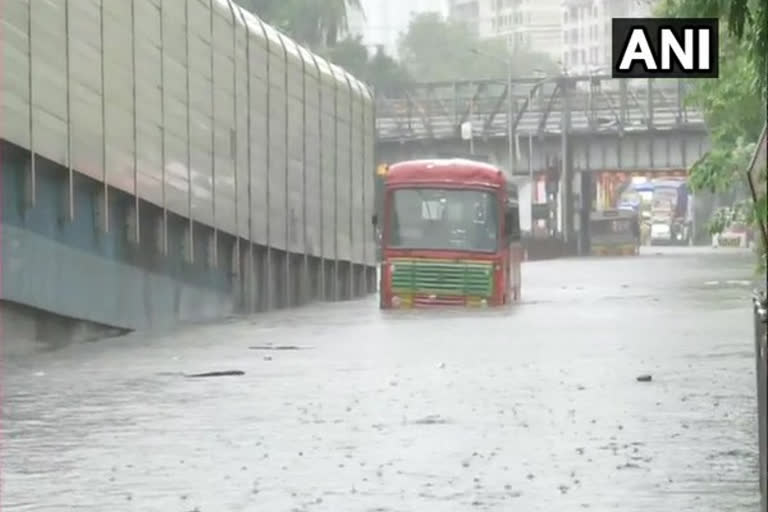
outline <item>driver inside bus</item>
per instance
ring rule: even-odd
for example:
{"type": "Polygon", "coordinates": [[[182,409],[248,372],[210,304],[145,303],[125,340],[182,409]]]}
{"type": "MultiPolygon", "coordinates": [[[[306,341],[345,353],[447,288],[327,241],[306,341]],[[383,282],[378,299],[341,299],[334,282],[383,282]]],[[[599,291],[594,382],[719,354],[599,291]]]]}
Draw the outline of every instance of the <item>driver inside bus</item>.
{"type": "Polygon", "coordinates": [[[487,204],[477,200],[474,205],[474,210],[475,214],[472,229],[474,243],[473,248],[483,251],[494,251],[496,248],[496,236],[495,227],[497,224],[495,221],[495,209],[490,207],[490,216],[488,211],[489,209],[487,204]]]}

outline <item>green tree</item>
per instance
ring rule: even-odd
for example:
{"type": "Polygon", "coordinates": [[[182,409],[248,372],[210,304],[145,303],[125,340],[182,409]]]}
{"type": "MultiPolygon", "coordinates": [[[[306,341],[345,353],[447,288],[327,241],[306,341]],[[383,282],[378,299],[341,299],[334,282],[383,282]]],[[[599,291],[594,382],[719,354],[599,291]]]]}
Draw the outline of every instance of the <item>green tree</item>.
{"type": "Polygon", "coordinates": [[[351,9],[356,9],[362,12],[362,6],[359,0],[313,0],[323,6],[319,10],[319,21],[322,37],[323,35],[325,47],[331,47],[335,45],[340,34],[344,32],[348,29],[348,11],[351,9]]]}
{"type": "Polygon", "coordinates": [[[263,20],[280,29],[299,42],[314,49],[332,48],[336,44],[340,34],[348,29],[348,13],[350,9],[358,9],[362,11],[360,0],[238,0],[240,5],[259,16],[263,20]]]}
{"type": "Polygon", "coordinates": [[[411,75],[406,68],[388,54],[380,47],[368,63],[368,73],[365,77],[374,88],[377,96],[390,97],[402,97],[405,90],[412,81],[411,75]]]}
{"type": "MultiPolygon", "coordinates": [[[[766,120],[766,91],[768,67],[768,5],[765,0],[662,0],[657,14],[676,17],[717,17],[728,30],[721,30],[719,79],[693,81],[687,103],[700,109],[705,117],[711,135],[712,149],[692,167],[690,181],[693,188],[721,192],[744,184],[746,170],[766,120]]],[[[768,221],[765,194],[756,204],[752,205],[751,221],[761,221],[764,227],[768,221]]],[[[764,168],[758,177],[762,182],[760,186],[765,187],[766,172],[764,168]]],[[[718,230],[727,227],[726,223],[714,222],[718,230]]],[[[761,266],[765,265],[765,247],[762,247],[761,266]]]]}
{"type": "Polygon", "coordinates": [[[744,50],[744,43],[725,38],[723,42],[720,63],[720,78],[713,80],[701,80],[694,84],[686,100],[688,104],[697,107],[703,114],[709,128],[712,145],[711,151],[694,167],[690,182],[697,189],[707,189],[714,192],[728,189],[742,177],[765,121],[765,99],[754,89],[745,84],[755,83],[757,71],[744,50]]]}
{"type": "Polygon", "coordinates": [[[342,67],[358,78],[365,79],[369,71],[369,58],[368,51],[364,45],[360,37],[348,38],[338,42],[336,45],[326,51],[323,55],[330,61],[342,67]]]}
{"type": "Polygon", "coordinates": [[[239,0],[241,5],[257,15],[266,22],[280,29],[291,37],[322,55],[330,61],[346,69],[355,76],[371,85],[379,95],[401,94],[403,89],[410,81],[407,71],[396,61],[380,49],[373,57],[369,57],[369,52],[359,37],[349,37],[338,40],[340,33],[347,29],[347,9],[361,9],[359,0],[239,0]]]}
{"type": "MultiPolygon", "coordinates": [[[[768,80],[768,2],[764,0],[661,0],[657,7],[657,11],[662,15],[676,17],[709,17],[718,18],[724,21],[728,29],[727,35],[743,45],[741,49],[750,63],[754,66],[755,74],[750,82],[744,83],[751,87],[759,94],[764,97],[768,80]]],[[[721,57],[721,63],[725,60],[721,57]]]]}
{"type": "Polygon", "coordinates": [[[369,56],[368,50],[363,44],[360,37],[344,39],[326,52],[325,56],[332,62],[342,67],[374,88],[378,96],[402,96],[404,88],[411,82],[407,71],[402,65],[385,53],[381,47],[373,56],[369,56]]]}
{"type": "Polygon", "coordinates": [[[413,18],[406,33],[402,37],[400,43],[400,56],[404,65],[417,81],[445,81],[498,78],[507,77],[507,62],[511,59],[513,63],[513,75],[518,76],[529,76],[537,69],[546,72],[556,72],[557,66],[548,56],[529,52],[510,53],[504,41],[499,39],[479,39],[461,22],[447,21],[438,13],[423,13],[413,18]]]}

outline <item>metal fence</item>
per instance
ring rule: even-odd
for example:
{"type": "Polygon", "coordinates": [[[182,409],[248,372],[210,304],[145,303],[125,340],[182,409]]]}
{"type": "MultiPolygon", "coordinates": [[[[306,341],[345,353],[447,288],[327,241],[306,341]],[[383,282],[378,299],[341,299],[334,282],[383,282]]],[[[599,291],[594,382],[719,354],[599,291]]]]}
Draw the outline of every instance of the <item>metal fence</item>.
{"type": "Polygon", "coordinates": [[[402,98],[380,97],[376,99],[376,128],[378,141],[456,139],[460,125],[466,121],[472,121],[474,137],[505,137],[511,125],[516,134],[559,134],[565,118],[569,121],[572,131],[595,134],[644,132],[650,130],[671,130],[683,128],[697,132],[705,130],[704,120],[700,113],[685,106],[685,89],[683,80],[644,80],[643,87],[628,87],[626,81],[613,79],[607,76],[563,76],[540,79],[521,79],[513,81],[510,91],[505,83],[491,80],[444,83],[425,83],[414,85],[404,92],[402,98]],[[513,103],[509,110],[508,95],[513,103]],[[511,124],[506,118],[511,114],[511,124]]]}
{"type": "Polygon", "coordinates": [[[757,385],[758,416],[759,434],[759,449],[761,508],[762,512],[768,511],[768,349],[767,345],[768,331],[767,325],[768,315],[768,298],[765,292],[756,292],[753,299],[754,317],[757,385]]]}

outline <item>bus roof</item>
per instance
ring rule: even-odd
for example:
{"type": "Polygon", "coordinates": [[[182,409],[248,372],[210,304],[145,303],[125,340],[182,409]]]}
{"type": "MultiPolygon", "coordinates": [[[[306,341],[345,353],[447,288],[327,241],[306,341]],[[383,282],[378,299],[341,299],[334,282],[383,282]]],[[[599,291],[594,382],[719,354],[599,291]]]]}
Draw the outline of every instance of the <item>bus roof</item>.
{"type": "Polygon", "coordinates": [[[487,163],[463,159],[425,159],[400,162],[389,166],[386,177],[386,181],[388,185],[409,184],[429,184],[450,183],[483,186],[497,188],[504,187],[516,190],[515,186],[507,182],[505,173],[499,168],[487,163]]]}

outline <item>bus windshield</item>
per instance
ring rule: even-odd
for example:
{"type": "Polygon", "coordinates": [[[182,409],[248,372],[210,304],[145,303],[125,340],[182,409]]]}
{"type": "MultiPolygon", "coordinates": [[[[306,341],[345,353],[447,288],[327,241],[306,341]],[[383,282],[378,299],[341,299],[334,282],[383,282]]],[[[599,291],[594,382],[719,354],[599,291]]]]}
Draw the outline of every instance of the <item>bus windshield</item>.
{"type": "Polygon", "coordinates": [[[412,249],[471,251],[482,252],[495,252],[498,246],[499,226],[499,205],[496,195],[492,191],[426,188],[396,189],[391,195],[388,244],[391,248],[412,249]]]}

